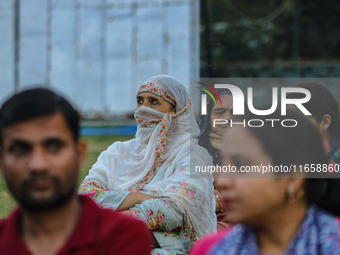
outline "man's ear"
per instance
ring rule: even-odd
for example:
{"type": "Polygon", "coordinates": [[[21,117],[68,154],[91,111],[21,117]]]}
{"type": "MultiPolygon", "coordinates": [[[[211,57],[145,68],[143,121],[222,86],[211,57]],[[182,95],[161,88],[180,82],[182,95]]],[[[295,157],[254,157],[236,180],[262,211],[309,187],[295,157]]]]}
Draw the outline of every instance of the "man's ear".
{"type": "Polygon", "coordinates": [[[320,125],[321,130],[323,133],[328,131],[329,126],[330,128],[331,122],[331,116],[328,114],[324,114],[326,115],[323,115],[320,125]]]}
{"type": "Polygon", "coordinates": [[[0,147],[0,172],[4,177],[4,172],[3,157],[3,150],[1,146],[0,147]]]}
{"type": "Polygon", "coordinates": [[[78,161],[80,168],[82,167],[85,161],[87,154],[87,143],[85,141],[81,140],[80,139],[77,143],[77,147],[76,150],[77,148],[78,161]]]}

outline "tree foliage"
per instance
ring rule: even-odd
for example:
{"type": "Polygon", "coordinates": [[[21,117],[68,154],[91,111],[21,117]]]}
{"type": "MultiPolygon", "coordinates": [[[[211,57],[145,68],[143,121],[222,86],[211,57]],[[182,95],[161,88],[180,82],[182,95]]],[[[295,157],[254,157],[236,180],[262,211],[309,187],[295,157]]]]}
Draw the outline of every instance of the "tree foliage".
{"type": "Polygon", "coordinates": [[[300,0],[260,0],[256,1],[250,0],[229,0],[225,1],[213,0],[201,1],[201,7],[208,17],[208,21],[203,15],[201,21],[201,58],[204,64],[209,57],[215,66],[244,62],[258,62],[275,63],[285,61],[323,61],[327,60],[336,61],[340,60],[340,2],[336,0],[321,1],[315,0],[304,1],[300,0]],[[207,49],[207,40],[210,40],[211,47],[207,49]],[[209,25],[210,31],[206,30],[209,25]]]}

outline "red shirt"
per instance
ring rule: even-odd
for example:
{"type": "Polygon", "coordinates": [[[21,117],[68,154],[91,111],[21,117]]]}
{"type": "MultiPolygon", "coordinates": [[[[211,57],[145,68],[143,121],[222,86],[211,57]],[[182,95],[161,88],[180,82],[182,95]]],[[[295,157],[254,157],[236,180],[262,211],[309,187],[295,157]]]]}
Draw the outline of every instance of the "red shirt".
{"type": "MultiPolygon", "coordinates": [[[[82,212],[76,227],[71,236],[61,249],[57,253],[57,255],[69,255],[67,254],[85,255],[89,254],[94,255],[117,254],[136,255],[134,254],[145,255],[151,254],[151,236],[145,224],[141,221],[112,210],[99,208],[93,200],[85,196],[79,196],[83,206],[82,212]]],[[[7,219],[0,221],[0,253],[3,255],[27,255],[31,254],[21,237],[19,230],[20,229],[21,209],[17,208],[7,219]]]]}

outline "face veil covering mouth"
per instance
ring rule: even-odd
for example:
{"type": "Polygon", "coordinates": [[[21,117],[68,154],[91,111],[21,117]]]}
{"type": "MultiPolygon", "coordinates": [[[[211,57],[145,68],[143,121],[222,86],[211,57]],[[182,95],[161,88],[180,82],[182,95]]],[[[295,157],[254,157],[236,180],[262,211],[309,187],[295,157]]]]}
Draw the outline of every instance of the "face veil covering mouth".
{"type": "MultiPolygon", "coordinates": [[[[179,111],[175,113],[163,113],[154,109],[148,107],[142,106],[138,108],[134,114],[138,128],[154,128],[158,127],[158,132],[156,141],[155,156],[155,160],[152,168],[144,178],[136,184],[133,188],[129,189],[130,192],[137,192],[150,182],[155,175],[156,171],[164,161],[163,157],[165,153],[165,149],[167,142],[167,138],[169,129],[171,125],[172,119],[177,117],[188,111],[192,103],[190,98],[184,108],[179,111]]],[[[151,82],[141,85],[137,94],[144,92],[150,92],[159,96],[171,104],[177,106],[175,98],[168,93],[159,86],[151,82]]]]}
{"type": "Polygon", "coordinates": [[[164,115],[164,113],[146,106],[141,106],[135,111],[134,116],[138,127],[143,128],[150,128],[154,127],[161,122],[162,119],[164,115]]]}

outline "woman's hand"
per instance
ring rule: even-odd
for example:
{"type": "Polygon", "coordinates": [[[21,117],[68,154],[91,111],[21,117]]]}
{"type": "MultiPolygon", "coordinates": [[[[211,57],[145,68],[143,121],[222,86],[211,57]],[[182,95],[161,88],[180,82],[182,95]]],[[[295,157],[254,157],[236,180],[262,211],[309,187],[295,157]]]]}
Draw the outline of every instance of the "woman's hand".
{"type": "Polygon", "coordinates": [[[131,214],[129,210],[122,210],[119,212],[127,215],[130,215],[131,217],[131,214]]]}
{"type": "Polygon", "coordinates": [[[130,208],[135,206],[135,205],[151,199],[152,199],[156,198],[152,196],[141,192],[136,192],[138,193],[130,193],[125,199],[122,203],[117,209],[117,210],[121,211],[130,209],[130,208]]]}

